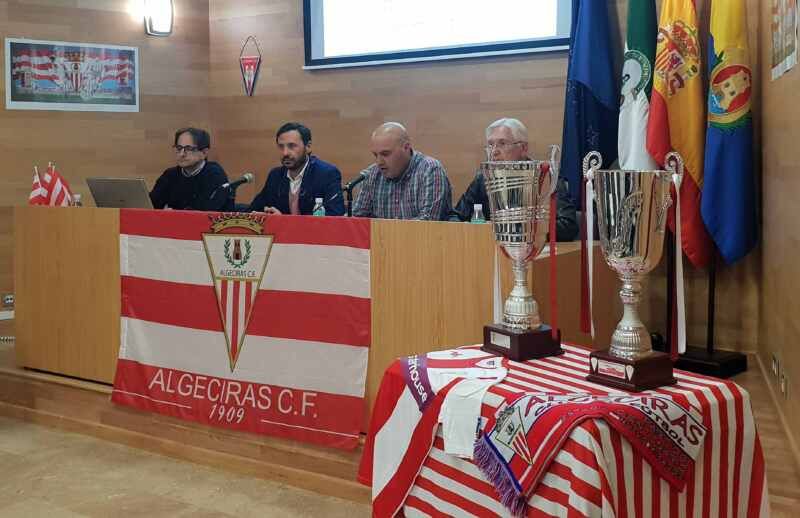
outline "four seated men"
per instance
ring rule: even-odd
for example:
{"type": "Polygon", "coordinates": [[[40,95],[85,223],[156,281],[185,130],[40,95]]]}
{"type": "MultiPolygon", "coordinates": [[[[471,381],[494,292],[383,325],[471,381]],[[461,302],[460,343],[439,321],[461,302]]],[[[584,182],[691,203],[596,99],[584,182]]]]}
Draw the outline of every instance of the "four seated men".
{"type": "MultiPolygon", "coordinates": [[[[414,149],[406,128],[398,122],[386,122],[375,129],[371,136],[371,151],[376,161],[361,172],[365,180],[352,208],[352,216],[391,219],[468,221],[471,217],[474,205],[480,203],[487,219],[492,219],[483,177],[478,173],[453,209],[451,186],[445,169],[440,161],[414,149]]],[[[312,155],[312,139],[310,129],[296,121],[281,125],[276,134],[276,144],[281,157],[281,166],[271,169],[263,188],[245,210],[276,214],[308,215],[313,213],[316,199],[321,199],[326,215],[340,216],[345,214],[341,173],[337,167],[312,155]]],[[[164,171],[150,194],[154,207],[214,211],[232,211],[234,195],[228,188],[226,175],[218,163],[206,161],[211,139],[205,130],[186,128],[176,131],[175,144],[178,166],[164,171]]],[[[528,130],[518,119],[502,118],[492,123],[486,130],[486,156],[493,161],[530,161],[528,130]]],[[[557,239],[565,242],[576,238],[578,231],[576,210],[568,195],[566,181],[559,179],[557,190],[557,239]]]]}

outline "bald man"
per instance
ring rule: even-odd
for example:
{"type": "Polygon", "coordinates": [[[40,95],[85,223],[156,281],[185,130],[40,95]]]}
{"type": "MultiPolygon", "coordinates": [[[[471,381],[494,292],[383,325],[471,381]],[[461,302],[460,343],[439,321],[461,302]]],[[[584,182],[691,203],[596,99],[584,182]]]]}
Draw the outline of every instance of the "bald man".
{"type": "Polygon", "coordinates": [[[403,125],[395,122],[387,122],[378,127],[373,133],[371,139],[371,151],[376,161],[361,173],[366,175],[366,180],[353,206],[353,216],[393,219],[446,220],[451,207],[451,187],[444,168],[440,162],[413,149],[408,133],[403,125]]]}

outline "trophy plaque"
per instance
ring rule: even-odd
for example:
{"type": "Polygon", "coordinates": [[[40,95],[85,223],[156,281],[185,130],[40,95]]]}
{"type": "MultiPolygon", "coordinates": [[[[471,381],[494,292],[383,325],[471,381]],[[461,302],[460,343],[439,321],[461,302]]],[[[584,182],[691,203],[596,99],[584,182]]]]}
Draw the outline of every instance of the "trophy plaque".
{"type": "Polygon", "coordinates": [[[562,354],[559,330],[554,339],[551,327],[541,323],[537,304],[528,286],[529,263],[540,253],[544,246],[551,216],[549,208],[550,198],[557,186],[559,148],[552,145],[550,161],[522,161],[518,162],[498,161],[483,162],[480,167],[484,180],[491,210],[491,217],[496,243],[511,260],[515,284],[504,303],[502,323],[484,326],[484,350],[503,355],[517,361],[562,354]]]}
{"type": "Polygon", "coordinates": [[[657,265],[662,255],[668,208],[671,204],[670,187],[674,179],[683,174],[683,161],[677,153],[668,153],[665,162],[668,170],[641,171],[635,170],[601,170],[602,156],[594,150],[583,159],[584,177],[589,181],[587,196],[596,189],[597,220],[603,256],[608,266],[618,274],[622,284],[620,295],[624,309],[622,318],[612,335],[609,349],[591,352],[589,381],[633,392],[637,392],[675,383],[670,355],[653,351],[649,332],[641,320],[638,313],[643,277],[657,265]]]}

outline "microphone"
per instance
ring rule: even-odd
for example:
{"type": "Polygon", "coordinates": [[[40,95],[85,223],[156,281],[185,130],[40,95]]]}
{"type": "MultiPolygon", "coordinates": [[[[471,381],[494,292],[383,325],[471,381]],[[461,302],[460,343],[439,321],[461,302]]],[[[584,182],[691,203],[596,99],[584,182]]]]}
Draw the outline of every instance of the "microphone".
{"type": "Polygon", "coordinates": [[[255,177],[254,177],[253,173],[248,172],[244,173],[242,177],[232,182],[227,182],[223,184],[218,188],[225,189],[230,188],[234,189],[242,184],[249,183],[253,181],[255,177]]]}
{"type": "Polygon", "coordinates": [[[209,199],[214,199],[219,190],[235,190],[239,186],[243,184],[252,182],[255,178],[252,172],[245,172],[242,177],[236,180],[231,182],[227,182],[215,188],[211,195],[210,195],[209,199]]]}
{"type": "Polygon", "coordinates": [[[368,175],[367,171],[361,171],[358,176],[349,182],[344,186],[343,190],[349,191],[365,180],[367,179],[368,175]]]}

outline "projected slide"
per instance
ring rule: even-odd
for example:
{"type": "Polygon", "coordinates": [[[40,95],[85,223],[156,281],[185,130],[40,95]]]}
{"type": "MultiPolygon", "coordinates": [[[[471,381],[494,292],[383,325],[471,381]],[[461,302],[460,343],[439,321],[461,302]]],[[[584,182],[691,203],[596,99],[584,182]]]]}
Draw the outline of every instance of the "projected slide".
{"type": "Polygon", "coordinates": [[[571,0],[494,0],[490,2],[474,0],[305,0],[306,58],[307,65],[385,62],[441,57],[446,58],[503,53],[531,52],[566,48],[569,36],[571,7],[571,0]]]}
{"type": "Polygon", "coordinates": [[[556,36],[557,18],[556,0],[507,0],[494,2],[454,0],[334,0],[325,2],[323,19],[325,52],[326,57],[424,49],[486,43],[515,41],[556,36]],[[500,9],[514,15],[498,17],[500,9]]]}

